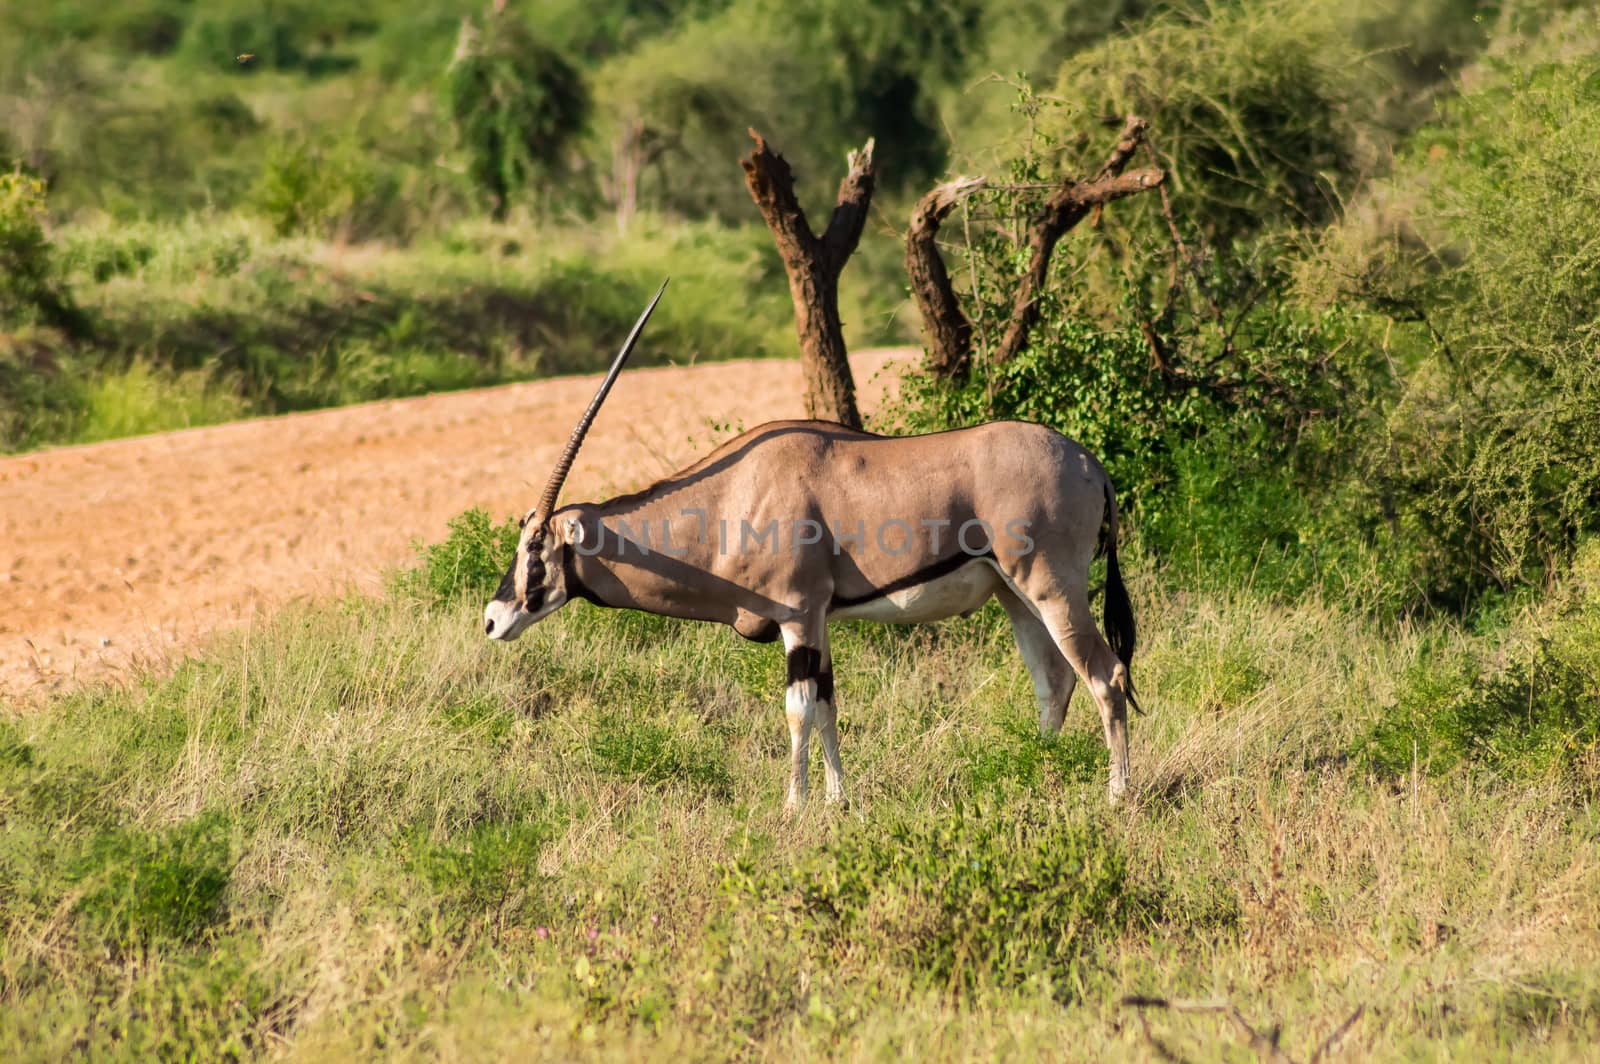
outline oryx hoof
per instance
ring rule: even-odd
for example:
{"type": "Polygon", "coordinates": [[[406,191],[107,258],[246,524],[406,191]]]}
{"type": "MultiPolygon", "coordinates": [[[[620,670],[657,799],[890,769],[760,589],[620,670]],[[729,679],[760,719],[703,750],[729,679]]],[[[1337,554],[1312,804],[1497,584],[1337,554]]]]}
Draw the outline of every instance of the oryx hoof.
{"type": "Polygon", "coordinates": [[[1108,803],[1112,808],[1120,805],[1124,800],[1129,785],[1126,777],[1112,777],[1108,789],[1108,803]]]}

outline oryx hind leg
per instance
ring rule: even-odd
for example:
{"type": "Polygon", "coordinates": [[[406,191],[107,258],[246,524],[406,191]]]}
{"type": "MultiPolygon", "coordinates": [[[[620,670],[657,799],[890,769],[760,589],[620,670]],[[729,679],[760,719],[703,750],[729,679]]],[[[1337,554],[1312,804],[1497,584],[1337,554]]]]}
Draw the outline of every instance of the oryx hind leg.
{"type": "Polygon", "coordinates": [[[782,628],[787,661],[786,712],[791,738],[791,775],[786,807],[791,812],[803,805],[808,793],[809,745],[813,726],[819,730],[823,748],[828,800],[843,800],[842,769],[838,752],[837,715],[834,700],[833,680],[825,619],[816,622],[782,628]]]}
{"type": "Polygon", "coordinates": [[[1095,623],[1086,592],[1073,589],[1062,597],[1028,599],[1068,662],[1089,687],[1100,713],[1110,757],[1109,797],[1114,804],[1127,790],[1129,783],[1127,707],[1129,686],[1127,670],[1111,649],[1095,623]]]}
{"type": "Polygon", "coordinates": [[[1042,735],[1058,735],[1063,725],[1066,712],[1076,685],[1076,673],[1062,654],[1050,632],[1028,604],[1007,587],[997,592],[997,597],[1007,612],[1019,651],[1032,679],[1039,711],[1039,728],[1042,735]]]}

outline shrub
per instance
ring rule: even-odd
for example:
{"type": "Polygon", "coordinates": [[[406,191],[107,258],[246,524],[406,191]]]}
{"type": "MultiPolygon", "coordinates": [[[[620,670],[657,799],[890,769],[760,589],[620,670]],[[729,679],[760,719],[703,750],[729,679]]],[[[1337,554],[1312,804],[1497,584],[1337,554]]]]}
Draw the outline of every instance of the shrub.
{"type": "Polygon", "coordinates": [[[251,193],[252,208],[269,221],[279,236],[301,233],[345,239],[368,237],[384,230],[399,190],[394,175],[365,161],[361,154],[349,148],[325,149],[299,141],[278,145],[270,154],[251,193]]]}
{"type": "Polygon", "coordinates": [[[463,22],[455,57],[446,75],[447,106],[468,159],[468,174],[489,200],[494,218],[503,220],[512,201],[534,177],[556,169],[567,145],[584,125],[589,107],[588,91],[582,76],[560,53],[534,37],[517,17],[498,9],[490,13],[482,30],[469,20],[463,22]]]}
{"type": "Polygon", "coordinates": [[[84,333],[88,324],[61,280],[44,226],[46,218],[45,182],[16,171],[0,174],[0,313],[11,319],[34,319],[72,333],[84,333]]]}
{"type": "Polygon", "coordinates": [[[553,836],[549,826],[539,822],[484,821],[440,842],[423,833],[412,837],[406,863],[446,897],[450,906],[463,908],[472,916],[489,914],[502,921],[513,914],[509,911],[526,903],[543,880],[537,869],[540,852],[553,836]]]}
{"type": "MultiPolygon", "coordinates": [[[[1404,776],[1415,766],[1435,776],[1471,762],[1513,780],[1561,779],[1580,769],[1588,770],[1590,790],[1598,781],[1590,764],[1600,745],[1600,658],[1569,646],[1541,642],[1519,651],[1504,669],[1480,665],[1469,659],[1453,658],[1416,666],[1406,674],[1397,700],[1359,741],[1355,754],[1370,771],[1387,776],[1404,776]]],[[[1590,626],[1590,637],[1600,637],[1600,626],[1590,626]]]]}
{"type": "MultiPolygon", "coordinates": [[[[1145,117],[1183,214],[1219,246],[1262,228],[1328,219],[1365,167],[1361,141],[1371,133],[1372,82],[1380,76],[1332,16],[1334,6],[1271,0],[1250,4],[1207,3],[1158,15],[1127,34],[1117,35],[1066,60],[1055,93],[1062,104],[1043,111],[1043,122],[1081,162],[1077,172],[1092,172],[1100,146],[1088,119],[1134,114],[1145,117]]],[[[1148,203],[1135,209],[1154,212],[1148,203]]]]}
{"type": "Polygon", "coordinates": [[[1067,993],[1077,968],[1100,937],[1155,914],[1156,902],[1130,885],[1125,857],[1104,832],[1052,809],[960,807],[926,820],[850,828],[836,841],[774,873],[737,865],[724,874],[724,888],[777,908],[782,917],[808,934],[814,948],[888,959],[918,975],[936,988],[969,991],[996,985],[1017,985],[1036,975],[1046,977],[1058,993],[1067,993]]]}
{"type": "Polygon", "coordinates": [[[1398,523],[1411,525],[1432,544],[1433,570],[1426,579],[1460,601],[1560,570],[1581,538],[1600,527],[1600,379],[1594,372],[1593,323],[1600,318],[1600,272],[1591,249],[1600,240],[1597,201],[1587,177],[1600,165],[1600,89],[1587,59],[1547,64],[1513,58],[1483,69],[1475,87],[1445,108],[1440,121],[1417,137],[1392,185],[1377,191],[1370,206],[1327,234],[1303,271],[1302,284],[1340,301],[1361,300],[1383,317],[1382,346],[1404,376],[1402,398],[1385,408],[1387,423],[1369,441],[1361,471],[1398,523]]]}
{"type": "Polygon", "coordinates": [[[1047,769],[1069,784],[1091,783],[1107,771],[1108,753],[1098,724],[1091,730],[1065,730],[1056,736],[1042,737],[1033,721],[1019,717],[1005,720],[1001,726],[1002,736],[982,735],[963,745],[960,761],[964,766],[970,789],[976,794],[1000,793],[1010,788],[1035,789],[1045,781],[1047,769]]]}
{"type": "Polygon", "coordinates": [[[1355,744],[1354,754],[1370,771],[1389,776],[1408,774],[1413,766],[1438,775],[1471,763],[1512,780],[1559,780],[1593,796],[1600,787],[1600,578],[1600,551],[1592,543],[1533,616],[1513,620],[1502,647],[1477,657],[1459,652],[1424,659],[1405,674],[1395,701],[1355,744]]]}
{"type": "Polygon", "coordinates": [[[397,577],[399,589],[435,603],[449,602],[461,598],[486,600],[494,594],[514,556],[522,531],[514,518],[496,526],[485,510],[473,508],[447,522],[448,534],[442,542],[426,545],[419,542],[414,545],[419,565],[397,577]]]}
{"type": "Polygon", "coordinates": [[[725,797],[731,793],[733,779],[720,748],[699,729],[686,730],[671,723],[660,723],[642,715],[650,711],[636,704],[630,713],[609,713],[598,720],[588,746],[598,765],[614,775],[655,785],[683,782],[696,792],[725,797]]]}
{"type": "Polygon", "coordinates": [[[138,947],[159,939],[189,942],[216,924],[224,915],[224,898],[233,866],[227,818],[211,812],[157,834],[112,830],[97,836],[73,869],[73,878],[84,890],[76,909],[92,928],[119,946],[138,947]]]}

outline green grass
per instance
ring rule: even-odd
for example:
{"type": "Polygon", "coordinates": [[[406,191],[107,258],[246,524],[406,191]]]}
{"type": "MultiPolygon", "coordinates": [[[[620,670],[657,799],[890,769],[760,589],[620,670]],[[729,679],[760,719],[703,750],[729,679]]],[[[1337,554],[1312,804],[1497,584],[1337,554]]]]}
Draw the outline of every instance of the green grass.
{"type": "MultiPolygon", "coordinates": [[[[787,765],[780,652],[720,630],[573,604],[508,647],[482,640],[479,593],[421,593],[463,587],[459,567],[429,566],[384,596],[293,608],[127,690],[82,691],[0,724],[0,1050],[7,1059],[373,1055],[614,1059],[639,1055],[963,1058],[1028,1053],[1083,1059],[1149,1059],[1152,1050],[1123,997],[1225,998],[1261,1029],[1281,1022],[1285,1049],[1303,1058],[1359,1005],[1367,1009],[1342,1042],[1349,1055],[1515,1059],[1570,1056],[1600,1035],[1600,854],[1593,754],[1556,773],[1501,772],[1472,759],[1397,775],[1350,754],[1412,705],[1415,670],[1537,632],[1578,646],[1598,585],[1581,568],[1545,609],[1511,619],[1510,635],[1480,636],[1445,626],[1385,629],[1311,601],[1288,606],[1245,595],[1201,601],[1159,590],[1158,573],[1129,562],[1144,645],[1135,668],[1148,715],[1133,720],[1134,801],[1108,810],[1097,719],[1079,694],[1060,739],[1038,739],[1031,686],[997,610],[929,629],[835,626],[849,811],[814,805],[793,821],[782,814],[787,765]]],[[[1216,1015],[1150,1012],[1150,1034],[1188,1059],[1240,1059],[1240,1034],[1216,1015]]],[[[491,524],[461,521],[455,539],[490,543],[491,524]]]]}

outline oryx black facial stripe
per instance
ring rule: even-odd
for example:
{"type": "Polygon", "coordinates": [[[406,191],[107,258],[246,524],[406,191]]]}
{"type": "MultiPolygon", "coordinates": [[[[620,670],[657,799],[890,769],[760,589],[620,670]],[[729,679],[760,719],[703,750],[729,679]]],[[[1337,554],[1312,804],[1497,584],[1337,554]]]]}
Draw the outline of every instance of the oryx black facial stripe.
{"type": "Polygon", "coordinates": [[[787,681],[790,686],[810,680],[817,684],[816,700],[830,702],[833,698],[834,684],[832,671],[823,667],[821,654],[817,649],[803,646],[791,649],[787,656],[787,681]]]}
{"type": "Polygon", "coordinates": [[[524,608],[531,612],[538,610],[543,603],[545,595],[545,585],[546,568],[542,558],[543,536],[534,536],[528,541],[527,554],[524,608]]]}

